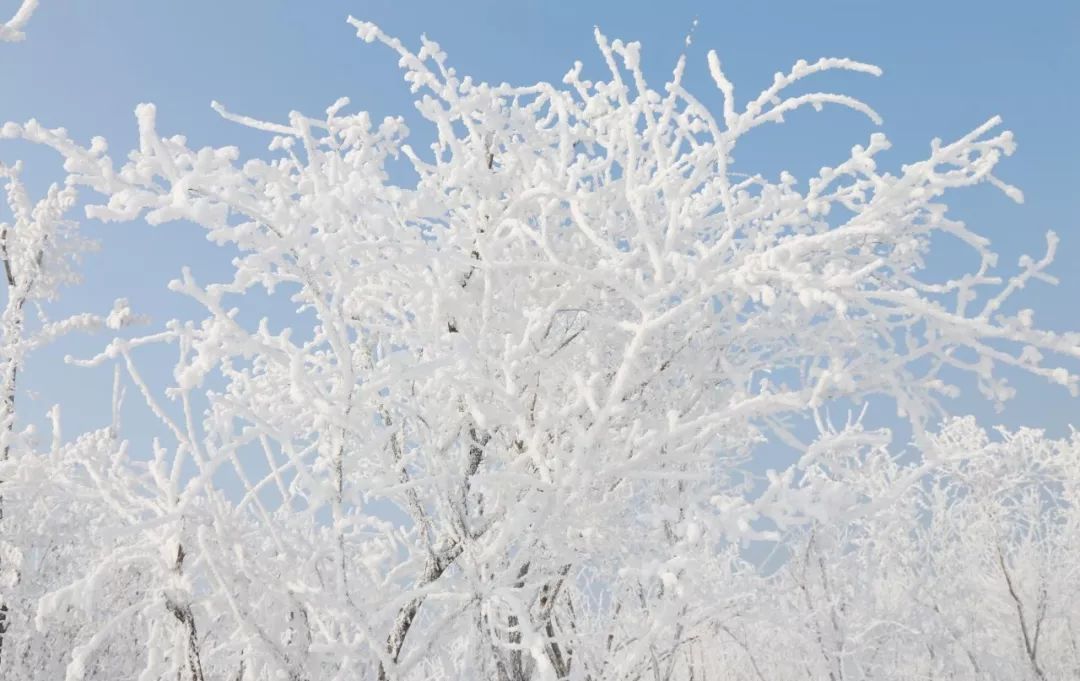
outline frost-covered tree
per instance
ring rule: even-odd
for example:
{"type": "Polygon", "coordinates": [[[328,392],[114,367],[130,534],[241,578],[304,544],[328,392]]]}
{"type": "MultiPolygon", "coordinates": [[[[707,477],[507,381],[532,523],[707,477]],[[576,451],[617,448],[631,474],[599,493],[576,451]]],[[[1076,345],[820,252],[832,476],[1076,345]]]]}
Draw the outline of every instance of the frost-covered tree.
{"type": "MultiPolygon", "coordinates": [[[[87,550],[70,555],[14,634],[24,648],[49,649],[64,660],[66,678],[213,679],[695,679],[718,666],[761,680],[769,673],[872,679],[886,637],[871,619],[881,604],[859,591],[856,570],[829,587],[829,571],[844,569],[849,553],[826,545],[824,529],[890,515],[947,460],[933,431],[959,381],[971,378],[992,401],[1013,396],[1000,368],[1020,368],[1076,391],[1078,382],[1059,360],[1080,356],[1080,337],[1038,330],[1029,311],[1005,313],[1006,300],[1032,279],[1045,279],[1057,240],[1050,234],[1047,254],[1002,277],[987,241],[947,214],[943,193],[988,182],[1018,201],[1021,193],[992,174],[1015,143],[995,118],[894,174],[878,169],[875,157],[890,145],[880,133],[807,181],[731,170],[742,137],[804,109],[836,104],[879,119],[868,105],[839,93],[788,94],[790,87],[832,69],[877,75],[876,67],[841,58],[798,63],[756,96],[740,102],[713,52],[707,64],[724,103],[714,113],[683,87],[684,59],[661,90],[648,86],[640,66],[640,46],[595,35],[608,75],[591,81],[578,62],[559,84],[490,85],[456,73],[437,44],[426,39],[415,53],[371,24],[351,20],[360,37],[394,49],[435,141],[428,150],[410,147],[403,117],[376,122],[341,99],[316,118],[295,113],[284,123],[262,122],[215,107],[226,120],[268,133],[270,158],[242,159],[236,147],[192,148],[185,137],[159,133],[152,104],[138,107],[139,147],[117,164],[100,138],[87,146],[39,123],[7,124],[0,133],[54,148],[63,157],[68,182],[103,197],[87,214],[101,220],[187,221],[238,253],[230,280],[204,285],[187,271],[171,286],[205,309],[201,321],[174,321],[145,337],[118,339],[82,365],[116,363],[161,424],[162,435],[149,451],[132,451],[118,424],[37,453],[27,446],[4,469],[3,493],[40,519],[32,504],[71,509],[87,550]],[[894,406],[923,456],[903,466],[890,453],[890,433],[865,429],[856,417],[834,429],[824,412],[871,400],[894,406]],[[810,636],[795,627],[784,638],[814,658],[794,668],[762,636],[771,615],[797,612],[781,593],[802,593],[810,636]],[[956,265],[945,282],[926,275],[922,258],[941,235],[960,239],[978,257],[970,272],[956,265]],[[779,576],[765,577],[739,553],[741,542],[787,538],[791,559],[779,576]],[[175,384],[161,394],[142,378],[139,354],[162,343],[176,347],[175,384]],[[789,468],[762,473],[763,448],[777,441],[801,453],[789,468]],[[838,587],[862,598],[847,620],[830,611],[838,587]],[[256,324],[240,314],[264,295],[283,303],[256,324]]],[[[937,539],[921,533],[922,516],[909,514],[882,533],[926,551],[937,539]]],[[[35,669],[5,655],[4,678],[35,678],[35,669]]],[[[1001,568],[1019,585],[1022,560],[1002,547],[1001,568]]],[[[942,628],[926,654],[944,655],[942,628]]],[[[1016,591],[1025,613],[1043,607],[1016,591]]]]}
{"type": "MultiPolygon", "coordinates": [[[[948,423],[930,446],[940,464],[918,484],[906,487],[898,499],[874,514],[818,521],[796,528],[785,544],[792,557],[777,573],[759,579],[753,597],[736,616],[727,616],[717,628],[701,630],[702,647],[711,652],[703,669],[710,677],[741,679],[1019,679],[1035,681],[1072,678],[1080,671],[1076,625],[1080,612],[1080,594],[1076,585],[1080,515],[1077,492],[1080,481],[1080,439],[1050,440],[1036,430],[1003,431],[992,439],[969,418],[948,423]]],[[[866,492],[887,486],[902,470],[881,456],[878,463],[845,476],[845,483],[866,492]]]]}
{"type": "MultiPolygon", "coordinates": [[[[28,480],[32,486],[55,482],[50,476],[27,477],[31,470],[42,473],[34,456],[34,428],[17,420],[16,397],[27,358],[36,350],[71,332],[118,329],[134,319],[125,300],[118,300],[109,315],[79,314],[55,321],[47,310],[63,286],[79,282],[77,267],[82,255],[97,245],[79,235],[76,223],[66,217],[75,202],[75,188],[70,184],[50,186],[43,198],[33,201],[21,179],[22,163],[0,164],[0,177],[4,184],[9,220],[0,221],[0,255],[7,294],[0,324],[0,467],[0,481],[28,480]],[[16,469],[25,464],[30,467],[23,472],[16,469]]],[[[0,666],[12,659],[26,658],[32,637],[10,636],[12,625],[27,630],[34,603],[50,589],[64,583],[51,577],[53,569],[69,570],[87,557],[71,544],[70,537],[80,537],[89,518],[82,516],[81,504],[50,506],[28,488],[17,488],[13,494],[0,496],[0,666]],[[67,554],[58,564],[55,557],[61,554],[67,554]],[[21,606],[12,611],[12,602],[21,606]]],[[[51,411],[55,437],[59,437],[59,407],[51,411]]]]}

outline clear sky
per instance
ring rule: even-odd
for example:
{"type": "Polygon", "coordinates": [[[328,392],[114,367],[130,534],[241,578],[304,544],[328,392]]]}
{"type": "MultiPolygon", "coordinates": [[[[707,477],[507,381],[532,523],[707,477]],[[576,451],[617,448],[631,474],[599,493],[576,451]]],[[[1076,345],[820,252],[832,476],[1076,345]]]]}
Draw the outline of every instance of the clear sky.
{"type": "MultiPolygon", "coordinates": [[[[370,20],[414,46],[421,32],[440,42],[459,71],[494,82],[558,81],[576,58],[598,75],[603,67],[591,35],[595,24],[610,36],[643,42],[645,67],[657,86],[669,74],[695,17],[699,21],[689,53],[688,85],[707,102],[719,102],[705,64],[705,51],[716,48],[742,102],[771,82],[772,74],[801,58],[849,57],[878,64],[886,73],[880,80],[854,74],[820,79],[819,85],[863,98],[881,113],[894,148],[883,158],[893,169],[927,155],[932,137],[956,138],[997,113],[1017,135],[1019,152],[1001,165],[999,176],[1023,189],[1028,200],[1020,207],[987,186],[952,195],[953,213],[993,240],[1003,265],[1012,266],[1023,252],[1041,255],[1047,228],[1062,235],[1056,288],[1038,284],[1023,292],[1020,304],[1036,308],[1036,322],[1053,330],[1080,329],[1080,129],[1079,125],[1080,2],[920,0],[726,1],[692,2],[481,0],[408,1],[404,0],[42,0],[24,43],[0,44],[0,121],[37,118],[48,126],[64,126],[81,141],[98,134],[108,137],[114,159],[136,144],[133,109],[140,101],[156,102],[163,134],[185,133],[193,146],[237,144],[248,154],[265,154],[265,139],[220,119],[208,106],[215,98],[235,112],[282,121],[291,109],[317,115],[342,94],[375,115],[412,114],[410,97],[392,54],[382,46],[363,44],[344,20],[348,14],[370,20]]],[[[86,224],[86,233],[103,241],[103,251],[87,259],[85,287],[65,293],[64,311],[107,310],[113,298],[125,296],[159,323],[194,309],[164,287],[188,263],[204,281],[225,276],[229,254],[206,243],[200,230],[179,223],[163,227],[86,224]]],[[[788,124],[763,132],[737,155],[737,168],[776,174],[785,167],[800,177],[845,158],[851,145],[865,142],[874,126],[855,114],[835,109],[792,116],[788,124]]],[[[70,342],[39,357],[26,375],[42,413],[55,400],[63,403],[70,432],[103,423],[108,408],[99,391],[108,383],[105,373],[62,367],[57,361],[66,351],[87,354],[106,340],[70,342]]],[[[986,423],[1031,424],[1061,435],[1070,421],[1080,426],[1080,402],[1056,387],[1017,376],[1021,395],[1003,414],[995,415],[976,399],[963,398],[956,410],[978,413],[986,423]]],[[[0,159],[28,158],[30,179],[37,188],[60,172],[56,159],[3,142],[0,159]]],[[[18,2],[0,0],[0,16],[9,16],[18,2]]],[[[946,248],[937,264],[958,255],[946,248]]]]}

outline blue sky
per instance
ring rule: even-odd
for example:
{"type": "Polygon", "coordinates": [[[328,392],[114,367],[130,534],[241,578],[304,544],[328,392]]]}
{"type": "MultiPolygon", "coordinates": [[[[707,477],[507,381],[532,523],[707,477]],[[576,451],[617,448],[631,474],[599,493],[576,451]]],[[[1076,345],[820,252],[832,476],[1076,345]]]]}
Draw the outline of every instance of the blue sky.
{"type": "MultiPolygon", "coordinates": [[[[239,144],[246,154],[265,154],[265,139],[220,119],[208,105],[216,99],[235,112],[281,121],[291,109],[316,114],[343,94],[374,115],[412,114],[411,100],[392,54],[382,46],[362,44],[344,20],[348,14],[374,22],[413,45],[422,32],[443,44],[457,70],[491,82],[558,81],[576,58],[598,75],[603,68],[591,34],[595,24],[610,36],[643,42],[646,73],[659,85],[670,72],[695,17],[699,20],[689,58],[688,84],[708,102],[719,102],[705,65],[705,51],[716,48],[742,102],[772,81],[772,74],[801,58],[850,57],[878,64],[886,73],[880,80],[854,74],[820,79],[819,85],[864,98],[882,114],[894,147],[883,160],[893,168],[926,155],[932,137],[956,138],[997,113],[1016,134],[1020,151],[1001,166],[1000,177],[1023,188],[1028,201],[1019,207],[987,186],[952,195],[953,213],[990,238],[1008,266],[1024,253],[1042,254],[1044,230],[1055,229],[1063,239],[1054,273],[1062,280],[1057,288],[1039,284],[1022,293],[1020,304],[1036,308],[1037,323],[1054,330],[1080,329],[1076,299],[1080,289],[1080,130],[1076,123],[1080,100],[1076,86],[1080,55],[1080,2],[882,2],[872,1],[614,2],[331,0],[308,2],[273,0],[42,0],[21,44],[0,44],[0,121],[36,118],[50,126],[64,125],[78,139],[104,134],[115,158],[136,144],[133,108],[141,101],[157,103],[161,132],[186,134],[193,145],[239,144]]],[[[164,287],[188,263],[204,281],[225,276],[229,254],[213,247],[191,226],[100,225],[90,222],[85,231],[103,242],[102,252],[87,259],[85,287],[65,293],[64,311],[107,310],[114,297],[125,296],[158,323],[195,310],[164,287]]],[[[874,126],[850,111],[794,115],[788,124],[763,132],[737,154],[738,168],[776,174],[786,167],[799,177],[843,159],[852,145],[865,142],[874,126]]],[[[99,393],[108,383],[107,374],[63,367],[57,361],[66,351],[86,354],[106,339],[68,343],[37,358],[27,379],[42,413],[55,401],[63,402],[70,432],[104,423],[108,410],[99,393]]],[[[956,409],[979,414],[987,422],[1044,426],[1056,435],[1080,420],[1080,401],[1038,380],[1016,377],[1022,395],[1000,416],[975,399],[963,399],[956,409]]],[[[39,189],[60,170],[55,158],[5,142],[0,159],[28,158],[30,182],[39,189]]],[[[0,0],[0,15],[9,15],[17,2],[0,0]]],[[[943,265],[958,254],[945,248],[937,261],[943,265]]]]}

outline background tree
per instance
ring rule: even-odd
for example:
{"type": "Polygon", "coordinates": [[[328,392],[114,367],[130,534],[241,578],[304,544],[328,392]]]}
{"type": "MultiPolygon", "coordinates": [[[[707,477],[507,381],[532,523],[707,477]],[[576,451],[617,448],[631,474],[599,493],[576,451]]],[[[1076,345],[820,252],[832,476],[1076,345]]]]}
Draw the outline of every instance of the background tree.
{"type": "MultiPolygon", "coordinates": [[[[710,635],[708,647],[728,648],[734,661],[709,667],[716,674],[730,674],[730,678],[845,679],[1059,679],[1074,677],[1079,669],[1074,624],[1080,599],[1075,589],[1077,514],[1076,495],[1078,442],[1075,436],[1055,441],[1034,430],[1002,431],[992,437],[968,418],[948,422],[931,447],[940,464],[918,484],[907,487],[901,497],[878,512],[836,522],[816,522],[797,528],[787,542],[793,558],[755,589],[760,596],[749,603],[734,621],[752,623],[743,631],[747,644],[718,634],[710,635]],[[743,646],[756,655],[756,670],[749,654],[737,656],[743,646]],[[776,655],[769,652],[778,644],[790,654],[776,655]]],[[[854,472],[844,481],[854,487],[887,485],[900,470],[885,459],[854,472]]]]}
{"type": "MultiPolygon", "coordinates": [[[[80,282],[77,267],[82,255],[97,245],[79,235],[76,223],[66,218],[76,199],[74,186],[53,184],[41,200],[33,201],[21,179],[22,163],[0,164],[10,221],[0,222],[0,256],[8,291],[0,329],[0,480],[4,482],[0,508],[0,665],[47,665],[42,659],[59,657],[66,648],[56,645],[55,630],[46,639],[48,646],[27,635],[38,599],[74,576],[73,570],[88,558],[85,532],[92,528],[91,508],[84,500],[69,498],[57,507],[47,503],[50,485],[56,482],[47,464],[37,460],[35,430],[30,424],[19,424],[16,401],[17,387],[28,357],[35,351],[72,332],[120,328],[135,320],[125,300],[117,300],[110,315],[81,314],[53,321],[47,310],[63,286],[80,282]],[[24,634],[13,634],[11,628],[23,629],[24,634]]],[[[49,413],[53,426],[52,454],[60,448],[59,406],[49,413]]]]}

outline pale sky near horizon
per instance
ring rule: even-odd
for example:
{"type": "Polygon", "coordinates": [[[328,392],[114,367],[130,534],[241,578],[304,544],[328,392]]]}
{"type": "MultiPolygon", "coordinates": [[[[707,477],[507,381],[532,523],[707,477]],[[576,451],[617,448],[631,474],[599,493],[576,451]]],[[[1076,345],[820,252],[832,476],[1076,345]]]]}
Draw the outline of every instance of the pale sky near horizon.
{"type": "MultiPolygon", "coordinates": [[[[669,74],[695,17],[698,22],[689,56],[688,87],[712,104],[720,102],[705,65],[706,50],[716,49],[743,102],[799,58],[849,57],[877,64],[886,72],[880,79],[854,74],[821,78],[817,85],[863,98],[881,113],[894,148],[881,158],[892,169],[925,157],[933,137],[956,138],[998,113],[1018,138],[1018,153],[1001,163],[999,176],[1024,190],[1027,201],[1019,207],[988,186],[960,192],[947,199],[958,217],[992,240],[1007,273],[1021,254],[1042,255],[1045,230],[1055,229],[1063,240],[1052,272],[1062,280],[1058,288],[1036,283],[1021,293],[1018,306],[1035,308],[1037,324],[1053,330],[1080,330],[1080,131],[1075,120],[1080,109],[1080,2],[896,2],[829,0],[814,2],[612,2],[457,1],[451,2],[220,0],[42,0],[22,43],[0,44],[0,121],[36,118],[50,126],[65,126],[79,140],[105,135],[115,159],[136,143],[133,109],[141,101],[157,103],[160,132],[186,134],[192,146],[238,144],[247,155],[265,155],[265,139],[220,119],[208,106],[215,99],[237,113],[283,121],[291,109],[317,115],[341,95],[378,116],[400,113],[415,122],[409,91],[387,48],[362,43],[344,20],[349,15],[374,22],[413,46],[422,32],[441,43],[458,71],[491,82],[559,81],[576,58],[598,75],[604,67],[592,38],[595,24],[611,37],[642,41],[646,71],[658,86],[669,74]]],[[[106,311],[115,297],[126,296],[158,326],[174,314],[189,314],[195,309],[164,288],[186,263],[205,281],[225,276],[229,254],[214,248],[194,226],[99,225],[88,221],[85,232],[103,242],[103,250],[87,259],[85,286],[65,292],[63,311],[106,311]]],[[[738,153],[737,168],[775,174],[786,167],[799,177],[846,158],[851,145],[864,143],[875,126],[853,113],[835,109],[792,116],[788,124],[765,131],[738,153]]],[[[61,401],[70,433],[103,425],[109,409],[100,391],[108,384],[108,375],[60,365],[63,353],[91,354],[107,340],[98,336],[70,341],[36,359],[27,375],[31,409],[61,401]]],[[[1019,397],[999,416],[977,397],[958,400],[956,411],[977,413],[985,424],[1034,425],[1064,435],[1070,422],[1080,425],[1080,402],[1059,387],[1018,375],[1019,397]]],[[[39,189],[60,174],[57,159],[10,142],[0,142],[0,159],[28,158],[31,185],[39,189]]],[[[0,0],[0,16],[9,16],[18,2],[0,0]]],[[[946,246],[935,267],[959,255],[946,246]]]]}

